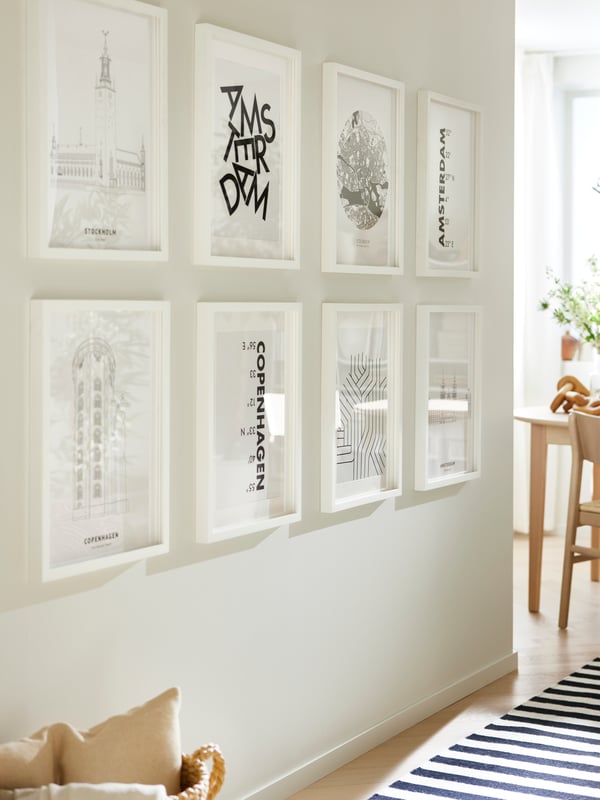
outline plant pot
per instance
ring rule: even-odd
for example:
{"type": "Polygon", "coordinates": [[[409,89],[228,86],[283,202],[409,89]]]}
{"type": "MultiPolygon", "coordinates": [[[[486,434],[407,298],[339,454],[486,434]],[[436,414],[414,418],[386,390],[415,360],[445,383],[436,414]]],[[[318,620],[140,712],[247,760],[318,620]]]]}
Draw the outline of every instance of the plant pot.
{"type": "Polygon", "coordinates": [[[563,361],[572,361],[578,351],[580,343],[578,339],[573,336],[568,331],[562,336],[561,343],[561,357],[563,361]]]}

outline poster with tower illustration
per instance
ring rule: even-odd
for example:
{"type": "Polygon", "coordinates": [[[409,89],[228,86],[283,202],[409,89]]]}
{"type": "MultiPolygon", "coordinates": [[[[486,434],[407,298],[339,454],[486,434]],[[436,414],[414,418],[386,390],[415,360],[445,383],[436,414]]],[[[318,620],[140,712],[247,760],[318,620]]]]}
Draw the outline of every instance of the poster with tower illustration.
{"type": "Polygon", "coordinates": [[[35,471],[32,519],[41,532],[44,578],[53,579],[166,552],[168,537],[167,494],[168,451],[168,304],[161,301],[94,301],[34,300],[31,304],[32,382],[32,464],[35,471]]]}
{"type": "Polygon", "coordinates": [[[32,75],[45,75],[44,79],[30,84],[29,131],[32,157],[30,161],[30,241],[34,253],[43,257],[166,258],[166,137],[164,41],[166,24],[166,11],[135,0],[30,0],[30,61],[38,62],[32,75]],[[36,113],[41,116],[36,127],[36,113]]]}

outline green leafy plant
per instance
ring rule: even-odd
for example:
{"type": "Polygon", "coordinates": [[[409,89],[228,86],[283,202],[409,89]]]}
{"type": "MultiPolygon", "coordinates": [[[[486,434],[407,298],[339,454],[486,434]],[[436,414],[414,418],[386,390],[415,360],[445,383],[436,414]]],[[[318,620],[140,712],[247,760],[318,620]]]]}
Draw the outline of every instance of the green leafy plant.
{"type": "Polygon", "coordinates": [[[575,285],[571,282],[561,281],[549,267],[546,272],[551,282],[551,286],[545,297],[540,302],[539,310],[550,310],[553,316],[561,326],[575,334],[582,341],[589,343],[600,353],[600,268],[596,257],[592,256],[587,262],[590,269],[590,277],[575,285]]]}

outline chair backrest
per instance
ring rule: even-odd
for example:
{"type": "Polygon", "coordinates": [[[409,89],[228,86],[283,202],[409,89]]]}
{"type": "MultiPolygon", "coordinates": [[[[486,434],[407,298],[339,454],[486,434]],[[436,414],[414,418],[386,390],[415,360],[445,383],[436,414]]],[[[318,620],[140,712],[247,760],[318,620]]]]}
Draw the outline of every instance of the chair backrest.
{"type": "Polygon", "coordinates": [[[569,429],[573,453],[573,462],[581,459],[600,465],[600,416],[593,415],[580,412],[571,412],[569,416],[569,429]]]}

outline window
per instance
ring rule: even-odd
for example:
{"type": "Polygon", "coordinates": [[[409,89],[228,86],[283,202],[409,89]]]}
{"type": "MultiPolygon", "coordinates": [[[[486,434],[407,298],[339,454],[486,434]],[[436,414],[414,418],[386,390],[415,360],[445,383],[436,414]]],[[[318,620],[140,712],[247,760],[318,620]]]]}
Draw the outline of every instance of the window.
{"type": "Polygon", "coordinates": [[[566,116],[566,165],[565,220],[567,224],[566,249],[566,268],[572,270],[571,278],[576,281],[580,280],[587,270],[587,261],[593,255],[600,256],[600,92],[583,91],[567,93],[566,116]]]}

